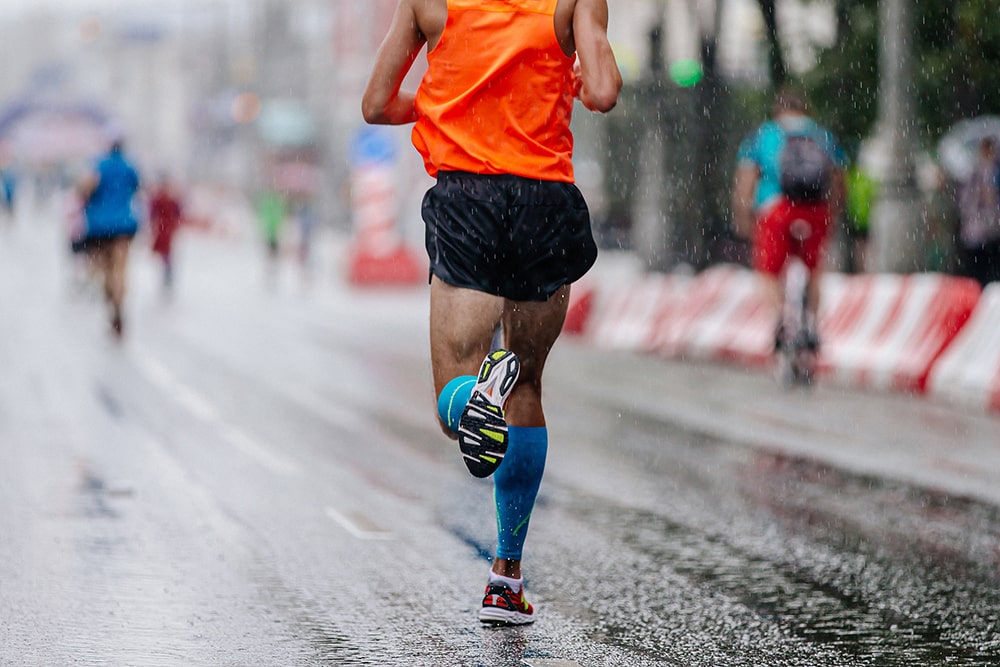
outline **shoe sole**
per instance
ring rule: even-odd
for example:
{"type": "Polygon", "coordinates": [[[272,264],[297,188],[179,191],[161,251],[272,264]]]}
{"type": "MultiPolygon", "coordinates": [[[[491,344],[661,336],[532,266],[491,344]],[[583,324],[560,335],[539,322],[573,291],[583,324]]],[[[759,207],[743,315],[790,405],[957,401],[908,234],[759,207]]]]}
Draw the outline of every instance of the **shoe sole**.
{"type": "Polygon", "coordinates": [[[515,611],[501,609],[493,607],[484,607],[480,612],[479,619],[482,623],[493,625],[524,625],[534,623],[534,616],[515,611]]]}
{"type": "Polygon", "coordinates": [[[475,386],[459,421],[458,442],[466,465],[472,475],[479,478],[488,477],[498,468],[504,457],[508,443],[508,428],[504,417],[503,408],[519,376],[520,362],[514,353],[506,350],[497,350],[488,355],[481,366],[475,386]]]}

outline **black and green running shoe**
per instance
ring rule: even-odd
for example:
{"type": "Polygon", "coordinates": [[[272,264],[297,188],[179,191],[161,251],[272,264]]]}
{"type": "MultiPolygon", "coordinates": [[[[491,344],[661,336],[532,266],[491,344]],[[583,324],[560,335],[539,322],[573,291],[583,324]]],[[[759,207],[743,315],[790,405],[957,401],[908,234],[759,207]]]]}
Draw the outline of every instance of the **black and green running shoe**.
{"type": "Polygon", "coordinates": [[[519,375],[520,363],[516,355],[508,350],[499,349],[488,354],[480,369],[475,386],[459,421],[458,438],[460,448],[470,473],[477,477],[488,477],[500,466],[508,445],[508,429],[503,410],[519,375]]]}

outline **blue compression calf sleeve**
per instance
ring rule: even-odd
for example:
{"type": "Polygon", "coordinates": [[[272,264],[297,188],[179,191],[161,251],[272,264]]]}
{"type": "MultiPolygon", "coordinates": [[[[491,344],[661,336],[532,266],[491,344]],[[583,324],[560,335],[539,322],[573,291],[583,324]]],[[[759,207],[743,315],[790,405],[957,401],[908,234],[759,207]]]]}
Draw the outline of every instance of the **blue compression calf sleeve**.
{"type": "Polygon", "coordinates": [[[520,560],[531,514],[543,474],[547,450],[547,427],[522,427],[510,426],[508,448],[501,464],[494,474],[494,493],[498,530],[498,540],[497,557],[512,560],[520,560]]]}
{"type": "Polygon", "coordinates": [[[440,418],[452,431],[457,432],[459,427],[459,421],[477,381],[477,377],[472,375],[454,377],[444,388],[438,398],[438,410],[440,418]]]}

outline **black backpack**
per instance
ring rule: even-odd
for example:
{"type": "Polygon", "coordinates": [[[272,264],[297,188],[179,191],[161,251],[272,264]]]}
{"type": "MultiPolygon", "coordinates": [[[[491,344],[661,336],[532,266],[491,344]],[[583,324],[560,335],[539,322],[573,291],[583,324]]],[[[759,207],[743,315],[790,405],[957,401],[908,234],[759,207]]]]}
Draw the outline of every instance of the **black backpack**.
{"type": "Polygon", "coordinates": [[[810,135],[788,134],[780,160],[780,184],[782,193],[793,202],[815,202],[825,198],[830,184],[831,160],[824,147],[810,135]]]}

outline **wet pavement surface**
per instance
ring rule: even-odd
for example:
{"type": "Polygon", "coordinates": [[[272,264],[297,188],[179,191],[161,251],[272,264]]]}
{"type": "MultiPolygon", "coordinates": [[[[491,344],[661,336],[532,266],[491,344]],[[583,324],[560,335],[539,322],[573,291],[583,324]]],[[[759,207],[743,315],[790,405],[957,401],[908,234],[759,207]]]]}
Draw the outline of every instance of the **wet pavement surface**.
{"type": "MultiPolygon", "coordinates": [[[[515,629],[483,628],[475,620],[495,536],[489,482],[468,477],[453,444],[436,429],[427,350],[426,289],[351,290],[328,267],[304,282],[290,256],[275,280],[268,280],[255,239],[181,238],[177,291],[165,299],[144,239],[134,245],[126,340],[116,345],[107,333],[100,301],[69,261],[55,221],[43,211],[0,233],[0,536],[0,665],[377,665],[602,666],[995,665],[1000,659],[1000,420],[910,397],[863,394],[825,385],[812,392],[785,392],[765,373],[594,350],[566,337],[551,356],[545,394],[552,446],[524,557],[528,596],[539,611],[536,625],[515,629]]],[[[341,246],[332,242],[318,250],[333,263],[341,246]]]]}

